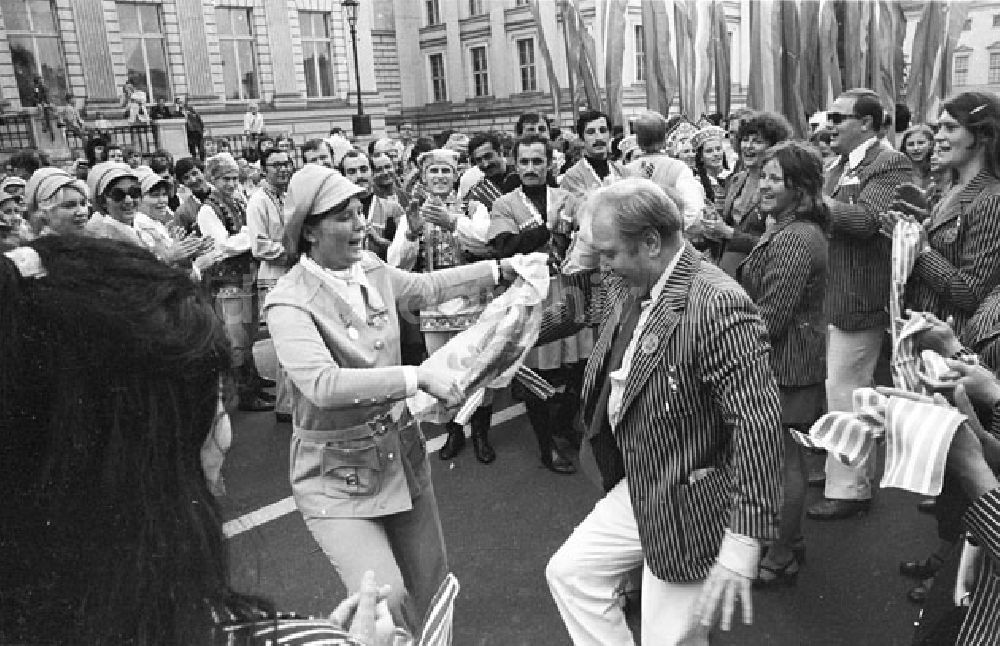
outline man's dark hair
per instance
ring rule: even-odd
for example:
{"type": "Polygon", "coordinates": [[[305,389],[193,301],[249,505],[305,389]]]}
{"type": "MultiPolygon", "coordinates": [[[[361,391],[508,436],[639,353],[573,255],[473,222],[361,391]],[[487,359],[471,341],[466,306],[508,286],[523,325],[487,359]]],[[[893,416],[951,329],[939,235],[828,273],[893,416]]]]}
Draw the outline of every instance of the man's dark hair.
{"type": "Polygon", "coordinates": [[[192,169],[196,168],[204,172],[204,164],[198,159],[191,157],[184,157],[177,161],[174,167],[174,173],[177,180],[182,182],[184,178],[192,169]]]}
{"type": "Polygon", "coordinates": [[[428,137],[419,137],[414,144],[410,156],[409,161],[414,164],[417,164],[417,159],[422,153],[427,152],[436,148],[434,140],[428,137]]]}
{"type": "Polygon", "coordinates": [[[269,158],[276,154],[286,154],[291,162],[292,158],[291,152],[282,151],[275,147],[266,149],[262,152],[259,160],[261,165],[261,169],[266,172],[266,168],[269,158]]]}
{"type": "Polygon", "coordinates": [[[538,134],[530,134],[519,138],[514,147],[514,156],[516,161],[519,151],[519,146],[530,146],[537,143],[543,144],[547,161],[551,161],[553,148],[550,140],[538,134]]]}
{"type": "Polygon", "coordinates": [[[363,151],[355,150],[351,150],[346,152],[336,166],[337,170],[342,174],[346,174],[345,172],[344,161],[348,159],[363,158],[368,162],[370,169],[371,165],[370,156],[363,151]]]}
{"type": "Polygon", "coordinates": [[[842,93],[841,96],[853,98],[855,102],[853,112],[860,118],[867,117],[871,117],[872,123],[872,129],[876,132],[882,128],[885,117],[885,112],[878,96],[874,91],[866,88],[853,88],[842,93]]]}
{"type": "Polygon", "coordinates": [[[578,136],[582,138],[587,124],[603,117],[608,125],[610,131],[611,125],[610,120],[607,114],[603,112],[595,110],[585,110],[578,117],[576,125],[576,131],[578,136]]]}
{"type": "Polygon", "coordinates": [[[301,152],[303,155],[307,152],[315,150],[319,150],[323,147],[325,147],[332,157],[332,152],[330,149],[329,145],[324,139],[318,138],[314,138],[306,141],[301,148],[301,152]]]}
{"type": "Polygon", "coordinates": [[[494,150],[499,156],[502,152],[500,140],[496,133],[490,132],[481,132],[473,135],[469,142],[468,151],[471,160],[475,150],[485,144],[491,144],[494,150]]]}
{"type": "Polygon", "coordinates": [[[39,169],[50,165],[49,159],[46,154],[34,149],[23,149],[11,156],[8,163],[12,168],[24,170],[29,176],[39,169]]]}
{"type": "Polygon", "coordinates": [[[769,147],[789,138],[792,130],[790,125],[782,115],[772,112],[761,111],[753,113],[742,121],[738,137],[740,142],[751,135],[757,135],[766,141],[769,147]]]}
{"type": "Polygon", "coordinates": [[[515,133],[519,138],[523,133],[524,124],[533,124],[543,122],[548,126],[548,121],[538,112],[528,112],[526,113],[522,113],[515,124],[515,133]]]}

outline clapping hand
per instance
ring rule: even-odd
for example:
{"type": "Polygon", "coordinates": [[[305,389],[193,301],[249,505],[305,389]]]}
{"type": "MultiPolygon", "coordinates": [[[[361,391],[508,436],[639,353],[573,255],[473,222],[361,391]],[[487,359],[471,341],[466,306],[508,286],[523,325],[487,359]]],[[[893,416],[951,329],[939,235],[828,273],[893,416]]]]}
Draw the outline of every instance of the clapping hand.
{"type": "Polygon", "coordinates": [[[453,231],[455,227],[455,217],[448,210],[445,204],[426,201],[420,209],[420,215],[423,220],[449,231],[453,231]]]}

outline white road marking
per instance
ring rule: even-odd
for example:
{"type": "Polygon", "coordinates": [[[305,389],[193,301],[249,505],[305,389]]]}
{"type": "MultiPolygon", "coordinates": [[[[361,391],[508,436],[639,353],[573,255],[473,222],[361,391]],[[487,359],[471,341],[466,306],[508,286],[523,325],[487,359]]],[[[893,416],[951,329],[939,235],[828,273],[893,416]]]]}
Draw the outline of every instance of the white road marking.
{"type": "MultiPolygon", "coordinates": [[[[296,511],[296,506],[293,497],[288,497],[250,512],[223,524],[223,530],[225,538],[231,538],[296,511]]],[[[491,426],[495,427],[513,419],[525,413],[524,403],[518,403],[497,412],[491,417],[491,426]]],[[[446,434],[441,434],[427,441],[427,452],[432,453],[438,451],[446,440],[446,434]]],[[[467,437],[471,436],[471,429],[467,424],[464,430],[467,437]]]]}

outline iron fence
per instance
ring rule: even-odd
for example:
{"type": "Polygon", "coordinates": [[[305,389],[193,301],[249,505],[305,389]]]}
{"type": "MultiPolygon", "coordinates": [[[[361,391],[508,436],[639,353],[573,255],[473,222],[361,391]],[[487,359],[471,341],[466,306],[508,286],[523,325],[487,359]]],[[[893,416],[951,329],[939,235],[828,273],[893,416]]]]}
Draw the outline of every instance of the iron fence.
{"type": "Polygon", "coordinates": [[[83,151],[87,140],[96,137],[101,137],[110,145],[116,145],[123,148],[130,148],[138,152],[147,161],[160,146],[159,130],[154,123],[141,123],[137,124],[119,125],[104,128],[89,128],[84,132],[66,132],[67,143],[73,151],[83,151]]]}

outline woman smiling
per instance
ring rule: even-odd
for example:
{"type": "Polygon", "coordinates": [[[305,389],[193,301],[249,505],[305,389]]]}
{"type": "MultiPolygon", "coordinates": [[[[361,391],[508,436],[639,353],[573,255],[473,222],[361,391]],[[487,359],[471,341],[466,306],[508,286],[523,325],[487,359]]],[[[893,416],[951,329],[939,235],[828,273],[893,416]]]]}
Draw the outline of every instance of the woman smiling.
{"type": "Polygon", "coordinates": [[[461,393],[456,383],[425,368],[400,365],[399,314],[461,296],[490,292],[503,272],[510,272],[509,262],[484,261],[428,273],[411,273],[391,267],[363,248],[366,230],[358,194],[364,191],[334,170],[310,163],[291,177],[286,200],[285,249],[297,263],[279,281],[265,302],[265,313],[278,357],[291,382],[293,417],[290,478],[296,503],[308,527],[347,587],[356,588],[365,570],[374,570],[378,581],[393,586],[388,602],[398,624],[416,629],[448,570],[443,536],[422,432],[403,402],[421,389],[452,407],[460,403],[461,393]]]}

